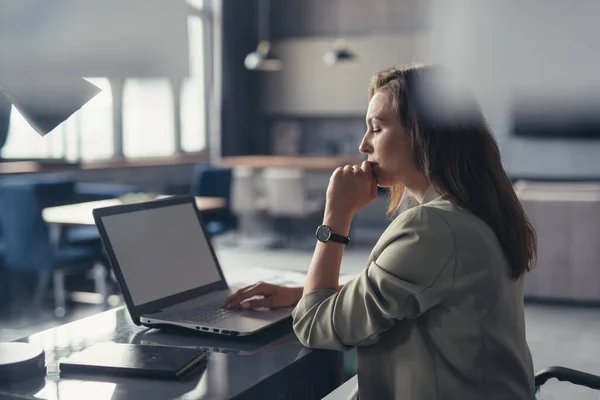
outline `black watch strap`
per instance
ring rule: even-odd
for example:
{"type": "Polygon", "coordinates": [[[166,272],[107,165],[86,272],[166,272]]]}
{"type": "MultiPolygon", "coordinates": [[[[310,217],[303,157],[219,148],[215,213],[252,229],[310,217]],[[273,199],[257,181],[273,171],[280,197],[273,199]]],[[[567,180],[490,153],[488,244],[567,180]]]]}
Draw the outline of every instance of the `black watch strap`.
{"type": "Polygon", "coordinates": [[[350,242],[350,238],[342,235],[336,234],[332,232],[330,238],[331,241],[334,242],[342,244],[347,244],[350,242]]]}

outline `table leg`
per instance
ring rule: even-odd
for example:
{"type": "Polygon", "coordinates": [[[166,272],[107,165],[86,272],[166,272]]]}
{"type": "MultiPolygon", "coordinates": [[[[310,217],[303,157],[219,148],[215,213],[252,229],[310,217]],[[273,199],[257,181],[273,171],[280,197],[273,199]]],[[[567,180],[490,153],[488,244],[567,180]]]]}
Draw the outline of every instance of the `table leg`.
{"type": "Polygon", "coordinates": [[[53,276],[53,288],[55,304],[55,309],[54,313],[56,317],[61,318],[65,316],[66,312],[66,297],[64,285],[64,275],[63,271],[59,270],[55,270],[53,276]]]}
{"type": "Polygon", "coordinates": [[[106,269],[100,262],[94,265],[92,272],[94,279],[95,287],[95,291],[101,295],[102,300],[102,304],[103,310],[108,310],[108,295],[107,276],[106,269]]]}
{"type": "Polygon", "coordinates": [[[49,224],[49,235],[51,244],[56,248],[60,245],[64,232],[65,227],[63,225],[55,224],[49,224]]]}

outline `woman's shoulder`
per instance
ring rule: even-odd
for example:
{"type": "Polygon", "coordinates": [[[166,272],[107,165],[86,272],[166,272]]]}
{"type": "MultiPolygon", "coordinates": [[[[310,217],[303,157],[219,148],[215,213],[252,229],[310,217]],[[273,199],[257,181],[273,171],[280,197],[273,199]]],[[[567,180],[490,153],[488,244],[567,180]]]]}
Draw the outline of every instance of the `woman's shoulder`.
{"type": "Polygon", "coordinates": [[[450,201],[442,198],[433,201],[422,206],[422,208],[428,209],[430,213],[434,213],[445,222],[445,223],[454,234],[464,235],[468,233],[479,234],[484,234],[491,233],[491,230],[485,222],[471,212],[456,205],[450,201]]]}
{"type": "Polygon", "coordinates": [[[406,239],[407,244],[410,243],[421,245],[429,243],[434,244],[442,242],[453,242],[453,234],[449,224],[441,213],[435,208],[424,205],[419,205],[403,212],[395,218],[381,236],[376,247],[382,248],[395,241],[401,238],[406,239]]]}
{"type": "Polygon", "coordinates": [[[418,234],[419,238],[421,242],[431,240],[435,241],[444,240],[452,240],[453,236],[465,230],[472,231],[481,231],[489,229],[486,224],[470,212],[459,207],[450,201],[443,198],[439,198],[430,202],[412,207],[399,214],[388,226],[382,235],[379,242],[389,242],[400,236],[406,235],[412,233],[418,234]]]}
{"type": "Polygon", "coordinates": [[[382,235],[373,250],[370,259],[372,261],[380,258],[383,253],[387,254],[389,258],[398,258],[397,254],[408,255],[412,257],[423,257],[427,254],[432,255],[436,254],[447,255],[454,251],[454,240],[452,231],[449,225],[436,209],[424,205],[420,205],[405,211],[395,218],[382,235]]]}

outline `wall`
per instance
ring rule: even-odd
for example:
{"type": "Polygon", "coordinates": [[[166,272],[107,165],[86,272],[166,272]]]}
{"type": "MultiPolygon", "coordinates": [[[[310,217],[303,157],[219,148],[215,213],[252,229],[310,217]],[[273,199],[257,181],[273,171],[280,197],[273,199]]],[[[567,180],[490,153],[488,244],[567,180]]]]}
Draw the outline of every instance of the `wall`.
{"type": "Polygon", "coordinates": [[[424,61],[420,46],[429,23],[427,8],[429,1],[393,0],[375,0],[368,2],[357,0],[278,0],[272,2],[271,19],[271,30],[274,52],[282,59],[283,69],[279,72],[261,74],[261,109],[271,123],[290,120],[298,124],[302,133],[300,152],[318,154],[356,154],[365,129],[364,117],[368,103],[367,90],[370,78],[374,72],[395,65],[410,64],[417,61],[424,61]],[[341,36],[350,48],[359,55],[359,62],[350,65],[328,66],[323,63],[323,56],[341,36]]]}
{"type": "Polygon", "coordinates": [[[413,32],[426,29],[430,25],[428,7],[432,0],[373,0],[369,1],[359,0],[272,0],[271,19],[271,34],[274,39],[308,37],[321,37],[341,35],[346,36],[365,36],[373,34],[407,32],[413,32]]]}
{"type": "Polygon", "coordinates": [[[507,171],[514,176],[565,177],[600,176],[600,141],[538,140],[518,138],[511,135],[511,99],[521,93],[543,90],[539,96],[555,96],[579,90],[600,91],[600,58],[595,50],[600,28],[595,19],[600,11],[600,4],[590,0],[579,2],[575,8],[568,2],[548,2],[539,0],[523,3],[517,0],[472,2],[467,0],[448,2],[444,0],[415,1],[379,0],[368,2],[357,0],[279,0],[273,2],[271,31],[275,42],[275,49],[284,61],[284,71],[262,75],[262,110],[273,119],[296,118],[307,138],[302,143],[302,150],[319,151],[325,142],[339,135],[339,141],[354,140],[364,132],[364,123],[360,122],[366,109],[366,87],[372,73],[391,64],[422,62],[440,62],[450,67],[475,93],[499,141],[507,171]],[[321,58],[337,37],[346,35],[351,48],[361,55],[360,64],[350,68],[324,66],[321,58]]]}
{"type": "Polygon", "coordinates": [[[370,78],[374,72],[393,66],[425,61],[419,44],[424,36],[417,32],[412,33],[408,32],[349,37],[347,41],[349,48],[358,54],[359,61],[350,65],[328,66],[323,61],[323,55],[333,47],[336,37],[289,38],[278,40],[273,47],[275,52],[282,60],[283,65],[282,70],[274,73],[264,73],[262,83],[262,111],[272,114],[281,114],[307,116],[359,116],[364,115],[368,103],[367,90],[370,78]]]}
{"type": "Polygon", "coordinates": [[[600,176],[600,140],[538,140],[518,138],[511,135],[511,99],[524,93],[541,100],[548,96],[565,96],[565,108],[571,103],[568,99],[579,93],[600,94],[600,57],[596,51],[600,28],[596,21],[600,6],[597,1],[585,0],[577,3],[536,0],[525,2],[514,0],[472,2],[465,0],[452,1],[434,0],[432,10],[431,57],[450,67],[476,94],[500,142],[507,170],[514,176],[566,177],[600,176]]]}

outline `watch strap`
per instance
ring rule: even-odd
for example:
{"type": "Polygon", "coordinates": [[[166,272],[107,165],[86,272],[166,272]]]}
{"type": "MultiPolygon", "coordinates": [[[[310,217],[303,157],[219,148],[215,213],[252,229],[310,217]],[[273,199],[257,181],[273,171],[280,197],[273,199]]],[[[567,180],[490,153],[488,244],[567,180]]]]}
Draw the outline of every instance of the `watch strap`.
{"type": "Polygon", "coordinates": [[[350,238],[342,235],[336,234],[332,232],[330,237],[330,241],[337,242],[335,243],[347,244],[350,242],[350,238]]]}

